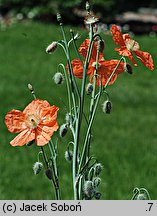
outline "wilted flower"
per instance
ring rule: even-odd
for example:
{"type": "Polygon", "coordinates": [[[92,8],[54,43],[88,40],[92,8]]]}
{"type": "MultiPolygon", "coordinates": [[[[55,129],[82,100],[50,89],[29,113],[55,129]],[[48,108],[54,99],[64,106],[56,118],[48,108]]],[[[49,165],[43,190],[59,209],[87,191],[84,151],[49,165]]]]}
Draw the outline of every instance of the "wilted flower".
{"type": "Polygon", "coordinates": [[[129,34],[122,34],[119,29],[116,25],[112,25],[111,30],[113,37],[114,43],[121,47],[114,50],[118,51],[119,55],[126,56],[132,61],[135,66],[137,66],[137,64],[134,59],[133,54],[134,53],[140,60],[143,64],[151,70],[155,69],[154,68],[152,57],[148,52],[144,52],[140,50],[139,44],[134,40],[131,38],[129,34]]]}
{"type": "Polygon", "coordinates": [[[35,140],[38,146],[42,146],[46,144],[50,141],[51,137],[56,130],[57,132],[58,126],[58,124],[56,120],[57,116],[57,112],[59,108],[55,106],[50,106],[50,104],[45,100],[35,99],[25,108],[23,112],[22,112],[18,110],[12,110],[8,112],[5,118],[5,123],[8,129],[11,133],[15,133],[22,132],[14,138],[10,143],[13,146],[22,146],[29,142],[30,141],[35,140]]]}

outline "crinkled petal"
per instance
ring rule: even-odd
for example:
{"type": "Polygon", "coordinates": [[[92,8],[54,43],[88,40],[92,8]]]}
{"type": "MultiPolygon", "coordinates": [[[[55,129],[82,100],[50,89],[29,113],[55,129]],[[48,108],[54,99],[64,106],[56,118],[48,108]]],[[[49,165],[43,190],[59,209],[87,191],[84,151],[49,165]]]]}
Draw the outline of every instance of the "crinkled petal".
{"type": "Polygon", "coordinates": [[[42,110],[41,115],[41,122],[40,124],[51,127],[53,126],[55,121],[57,117],[57,112],[59,109],[59,108],[55,106],[50,106],[52,107],[49,107],[45,109],[42,110]]]}
{"type": "Polygon", "coordinates": [[[81,61],[79,59],[75,59],[71,61],[72,66],[74,75],[75,76],[78,78],[82,79],[83,73],[83,67],[81,61]]]}
{"type": "Polygon", "coordinates": [[[89,39],[85,39],[84,41],[79,48],[79,50],[78,50],[80,54],[84,57],[85,60],[86,58],[86,57],[88,49],[90,42],[90,40],[89,39]]]}
{"type": "Polygon", "coordinates": [[[57,122],[56,121],[53,127],[42,126],[44,127],[37,127],[36,130],[36,135],[35,139],[37,144],[37,146],[43,146],[49,142],[51,138],[51,137],[56,130],[57,132],[58,126],[57,122]]]}
{"type": "Polygon", "coordinates": [[[25,114],[22,112],[18,110],[11,110],[10,113],[9,111],[5,117],[5,123],[8,129],[11,133],[16,133],[20,132],[26,128],[25,121],[25,114]]]}
{"type": "Polygon", "coordinates": [[[41,110],[45,108],[50,107],[50,105],[46,100],[36,99],[34,100],[28,105],[27,106],[24,110],[23,113],[28,115],[35,114],[36,114],[40,116],[40,114],[41,110]]]}
{"type": "Polygon", "coordinates": [[[113,34],[113,39],[116,45],[117,44],[119,46],[125,46],[125,44],[121,31],[120,33],[120,29],[114,24],[113,26],[112,24],[111,30],[112,36],[113,34]]]}
{"type": "Polygon", "coordinates": [[[140,50],[136,50],[138,51],[134,51],[134,52],[137,57],[138,58],[139,58],[144,65],[151,70],[155,69],[154,68],[153,60],[151,54],[150,54],[147,52],[143,52],[140,50]]]}
{"type": "Polygon", "coordinates": [[[115,48],[116,51],[118,51],[119,55],[126,56],[132,55],[130,51],[126,48],[124,47],[120,47],[122,48],[115,48]]]}
{"type": "Polygon", "coordinates": [[[24,131],[23,131],[14,138],[10,143],[12,146],[22,146],[31,141],[35,139],[35,135],[34,130],[25,129],[24,131]]]}

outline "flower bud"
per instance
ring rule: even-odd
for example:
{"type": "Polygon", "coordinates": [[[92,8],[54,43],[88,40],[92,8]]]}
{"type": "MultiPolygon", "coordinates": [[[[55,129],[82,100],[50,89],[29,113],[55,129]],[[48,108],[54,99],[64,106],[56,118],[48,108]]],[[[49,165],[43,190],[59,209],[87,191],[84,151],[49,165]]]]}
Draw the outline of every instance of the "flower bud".
{"type": "Polygon", "coordinates": [[[110,114],[112,108],[112,104],[111,101],[107,100],[103,103],[103,107],[102,108],[104,113],[110,114]]]}
{"type": "Polygon", "coordinates": [[[134,73],[133,72],[132,67],[130,64],[126,63],[124,67],[125,67],[125,71],[129,73],[130,74],[134,73]]]}
{"type": "Polygon", "coordinates": [[[61,124],[59,131],[60,137],[64,137],[66,134],[68,130],[67,124],[63,124],[62,126],[61,124]]]}
{"type": "Polygon", "coordinates": [[[147,200],[147,199],[146,195],[142,193],[143,194],[138,194],[136,198],[136,200],[147,200]]]}
{"type": "Polygon", "coordinates": [[[101,163],[97,163],[96,165],[95,163],[94,170],[95,176],[96,176],[100,175],[101,171],[102,173],[103,167],[101,163]]]}
{"type": "Polygon", "coordinates": [[[28,84],[28,88],[33,95],[35,93],[34,90],[33,86],[30,84],[28,84]]]}
{"type": "Polygon", "coordinates": [[[92,83],[88,83],[86,87],[86,91],[87,95],[90,95],[93,91],[93,84],[92,83]]]}
{"type": "Polygon", "coordinates": [[[35,175],[36,175],[42,170],[43,166],[44,165],[40,162],[35,162],[35,164],[33,166],[33,170],[35,175]]]}
{"type": "Polygon", "coordinates": [[[105,47],[104,40],[100,40],[99,43],[99,52],[102,53],[103,53],[105,47]]]}
{"type": "Polygon", "coordinates": [[[30,146],[34,144],[35,140],[31,140],[33,141],[29,141],[27,144],[26,142],[26,146],[30,146]]]}
{"type": "Polygon", "coordinates": [[[67,126],[68,125],[73,124],[74,120],[74,115],[73,115],[69,113],[67,113],[65,118],[67,126]]]}
{"type": "Polygon", "coordinates": [[[62,84],[64,80],[64,77],[62,73],[58,72],[53,76],[55,77],[53,77],[55,84],[62,84]]]}
{"type": "Polygon", "coordinates": [[[93,182],[91,181],[86,181],[84,185],[84,194],[89,198],[92,196],[93,192],[93,182]]]}
{"type": "Polygon", "coordinates": [[[52,178],[52,171],[49,167],[45,172],[45,174],[50,181],[52,178]]]}
{"type": "Polygon", "coordinates": [[[90,9],[90,5],[88,1],[86,3],[86,10],[89,11],[90,9]]]}
{"type": "Polygon", "coordinates": [[[57,42],[55,41],[53,42],[46,48],[46,52],[50,54],[56,50],[57,48],[57,42]]]}
{"type": "Polygon", "coordinates": [[[73,157],[73,152],[71,150],[67,150],[66,152],[65,150],[65,157],[66,161],[71,162],[73,157]]]}
{"type": "Polygon", "coordinates": [[[101,196],[101,193],[97,191],[94,191],[94,196],[96,200],[100,200],[101,196]]]}
{"type": "Polygon", "coordinates": [[[86,25],[93,25],[99,22],[99,18],[95,15],[89,14],[85,17],[84,22],[86,25]]]}
{"type": "Polygon", "coordinates": [[[62,22],[62,18],[60,13],[57,13],[57,20],[58,22],[62,22]]]}
{"type": "Polygon", "coordinates": [[[93,180],[93,187],[96,188],[100,185],[101,181],[101,178],[97,177],[96,176],[93,180]]]}

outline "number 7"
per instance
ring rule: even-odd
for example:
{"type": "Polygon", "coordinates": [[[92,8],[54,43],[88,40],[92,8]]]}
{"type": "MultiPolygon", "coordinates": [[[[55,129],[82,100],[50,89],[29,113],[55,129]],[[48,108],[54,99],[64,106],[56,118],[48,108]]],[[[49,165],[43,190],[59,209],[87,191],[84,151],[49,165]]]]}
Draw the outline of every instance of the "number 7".
{"type": "Polygon", "coordinates": [[[151,206],[149,206],[149,210],[150,212],[153,205],[153,203],[147,203],[151,206]]]}

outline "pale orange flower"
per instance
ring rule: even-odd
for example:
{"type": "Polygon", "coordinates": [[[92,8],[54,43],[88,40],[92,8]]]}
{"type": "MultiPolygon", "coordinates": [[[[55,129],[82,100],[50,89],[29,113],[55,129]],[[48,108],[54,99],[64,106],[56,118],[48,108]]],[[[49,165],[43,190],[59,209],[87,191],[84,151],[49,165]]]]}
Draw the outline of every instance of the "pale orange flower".
{"type": "Polygon", "coordinates": [[[119,29],[116,25],[112,25],[111,30],[112,36],[113,34],[113,39],[116,45],[120,46],[120,47],[115,49],[117,52],[118,50],[119,55],[126,56],[132,61],[135,66],[137,66],[137,64],[135,60],[134,61],[133,53],[138,57],[143,64],[151,70],[155,69],[154,68],[152,57],[148,52],[144,52],[140,50],[139,44],[134,40],[131,38],[129,34],[122,34],[119,29]]]}
{"type": "Polygon", "coordinates": [[[50,104],[45,100],[35,99],[25,108],[23,112],[22,112],[18,110],[10,110],[5,117],[5,123],[8,129],[11,133],[17,133],[22,132],[16,136],[10,143],[13,146],[22,146],[31,141],[35,139],[37,146],[43,146],[49,142],[53,134],[58,128],[58,124],[56,120],[57,116],[57,112],[59,108],[55,106],[50,106],[50,104]]]}
{"type": "MultiPolygon", "coordinates": [[[[101,53],[99,53],[98,60],[98,67],[96,81],[96,85],[98,86],[102,85],[103,87],[107,82],[110,76],[117,65],[118,64],[118,60],[103,60],[103,54],[101,53]]],[[[93,82],[93,78],[96,65],[96,59],[98,42],[96,41],[95,41],[92,49],[91,56],[88,67],[87,71],[87,75],[91,76],[90,77],[90,82],[93,82]]],[[[75,59],[71,61],[72,66],[74,75],[78,78],[82,79],[83,75],[83,66],[80,60],[79,59],[75,59]]],[[[86,57],[90,41],[88,40],[90,39],[85,39],[85,40],[81,45],[78,51],[84,58],[85,61],[86,57]]],[[[117,74],[124,72],[124,63],[121,62],[119,66],[109,83],[109,85],[113,84],[117,77],[117,74]]]]}

